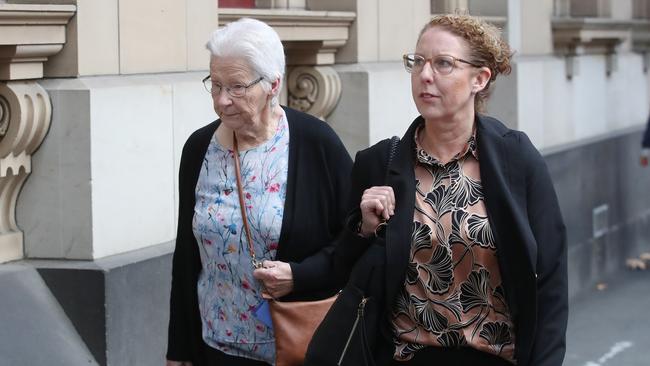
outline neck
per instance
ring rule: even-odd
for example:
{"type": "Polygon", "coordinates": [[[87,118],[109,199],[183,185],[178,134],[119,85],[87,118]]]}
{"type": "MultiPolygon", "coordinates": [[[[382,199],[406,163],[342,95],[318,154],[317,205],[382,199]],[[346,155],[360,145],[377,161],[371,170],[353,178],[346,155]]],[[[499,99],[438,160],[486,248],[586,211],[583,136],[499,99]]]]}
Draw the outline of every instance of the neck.
{"type": "MultiPolygon", "coordinates": [[[[260,145],[267,141],[274,136],[277,129],[278,122],[282,112],[280,105],[267,108],[261,115],[259,120],[249,124],[247,124],[236,130],[234,132],[238,142],[238,147],[240,151],[249,149],[260,145]]],[[[228,145],[232,148],[232,130],[225,128],[224,130],[228,135],[225,140],[231,143],[228,145]]]]}
{"type": "Polygon", "coordinates": [[[470,114],[472,115],[455,118],[451,120],[425,120],[425,125],[419,136],[419,144],[426,152],[437,159],[443,164],[447,163],[457,154],[462,150],[472,134],[474,123],[474,113],[470,114]]]}

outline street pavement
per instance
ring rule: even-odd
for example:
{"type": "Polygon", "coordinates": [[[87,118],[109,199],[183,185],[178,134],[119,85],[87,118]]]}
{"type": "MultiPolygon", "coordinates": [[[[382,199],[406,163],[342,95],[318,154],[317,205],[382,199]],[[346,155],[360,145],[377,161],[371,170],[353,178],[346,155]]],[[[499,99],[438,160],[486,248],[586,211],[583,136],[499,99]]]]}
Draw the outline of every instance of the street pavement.
{"type": "Polygon", "coordinates": [[[567,337],[567,349],[564,366],[650,366],[650,270],[641,271],[625,270],[604,282],[607,287],[602,290],[594,289],[586,291],[571,301],[567,337]]]}

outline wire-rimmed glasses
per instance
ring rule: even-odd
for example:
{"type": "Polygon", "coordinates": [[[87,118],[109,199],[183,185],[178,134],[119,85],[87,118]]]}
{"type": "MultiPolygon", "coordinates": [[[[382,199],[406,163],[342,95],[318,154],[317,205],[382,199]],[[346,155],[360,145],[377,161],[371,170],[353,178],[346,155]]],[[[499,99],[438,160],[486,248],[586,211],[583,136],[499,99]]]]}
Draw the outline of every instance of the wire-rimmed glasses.
{"type": "Polygon", "coordinates": [[[220,94],[221,90],[225,89],[230,96],[235,98],[242,97],[245,95],[247,89],[257,84],[265,78],[261,77],[257,79],[248,84],[237,84],[230,86],[224,86],[218,83],[213,83],[209,75],[202,80],[204,87],[209,93],[214,94],[220,94]]]}
{"type": "Polygon", "coordinates": [[[420,73],[425,65],[429,60],[431,66],[436,73],[442,75],[448,75],[457,67],[455,62],[461,62],[478,68],[480,65],[449,55],[438,55],[428,59],[418,54],[412,53],[403,55],[404,66],[407,72],[412,73],[420,73]]]}

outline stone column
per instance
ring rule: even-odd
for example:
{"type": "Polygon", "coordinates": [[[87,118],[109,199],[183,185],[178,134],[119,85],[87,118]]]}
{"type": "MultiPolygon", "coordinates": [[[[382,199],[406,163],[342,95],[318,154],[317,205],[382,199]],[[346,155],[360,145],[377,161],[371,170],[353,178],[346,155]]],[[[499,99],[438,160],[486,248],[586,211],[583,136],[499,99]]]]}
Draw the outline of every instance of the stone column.
{"type": "Polygon", "coordinates": [[[541,143],[544,136],[544,122],[541,111],[544,107],[543,91],[545,67],[552,58],[553,46],[551,28],[551,21],[553,14],[553,0],[508,0],[507,32],[504,36],[508,41],[515,54],[512,65],[512,71],[510,75],[505,77],[501,76],[493,87],[493,94],[488,105],[488,114],[495,116],[514,128],[525,130],[534,142],[541,143]]]}
{"type": "Polygon", "coordinates": [[[646,19],[650,18],[650,1],[646,0],[633,0],[632,3],[632,9],[633,17],[636,19],[646,19]]]}
{"type": "Polygon", "coordinates": [[[469,0],[431,0],[431,8],[432,13],[452,13],[457,10],[469,10],[469,0]]]}
{"type": "Polygon", "coordinates": [[[633,18],[634,11],[634,7],[633,0],[618,0],[610,3],[610,11],[612,19],[619,19],[628,20],[633,18]]]}
{"type": "Polygon", "coordinates": [[[551,0],[508,0],[508,40],[511,46],[517,50],[517,55],[544,55],[552,53],[553,47],[551,31],[551,20],[553,13],[553,4],[551,0]]]}

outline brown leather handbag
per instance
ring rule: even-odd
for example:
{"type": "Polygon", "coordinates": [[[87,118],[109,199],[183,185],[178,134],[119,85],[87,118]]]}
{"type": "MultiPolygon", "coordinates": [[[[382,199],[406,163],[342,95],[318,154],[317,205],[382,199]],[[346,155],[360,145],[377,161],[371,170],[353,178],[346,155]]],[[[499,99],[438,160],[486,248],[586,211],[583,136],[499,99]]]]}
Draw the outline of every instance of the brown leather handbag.
{"type": "MultiPolygon", "coordinates": [[[[329,298],[313,301],[301,301],[285,302],[274,299],[268,298],[276,345],[276,366],[298,366],[303,364],[308,345],[312,338],[315,331],[338,296],[338,294],[329,298]]],[[[244,204],[240,165],[237,140],[233,131],[233,143],[236,177],[241,212],[249,250],[254,268],[261,268],[261,262],[256,259],[252,242],[252,238],[244,204]]]]}
{"type": "Polygon", "coordinates": [[[338,294],[329,298],[313,301],[304,301],[286,302],[274,300],[270,300],[269,305],[274,329],[276,348],[276,366],[291,366],[303,364],[308,345],[311,340],[316,329],[322,321],[336,299],[338,294]]]}

